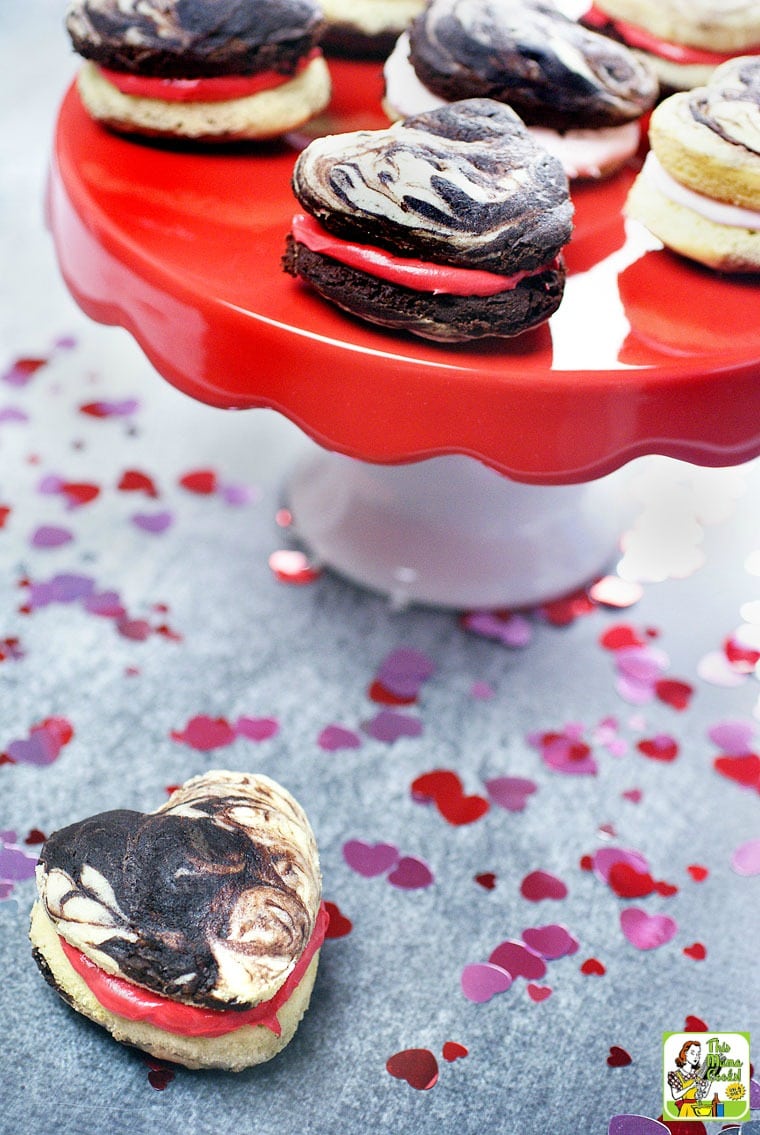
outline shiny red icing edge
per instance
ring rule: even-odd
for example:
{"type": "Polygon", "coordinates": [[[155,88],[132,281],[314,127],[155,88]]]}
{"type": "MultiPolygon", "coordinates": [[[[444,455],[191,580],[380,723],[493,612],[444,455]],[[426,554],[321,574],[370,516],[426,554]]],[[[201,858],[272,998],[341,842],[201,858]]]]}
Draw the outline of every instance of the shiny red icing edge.
{"type": "Polygon", "coordinates": [[[295,214],[292,223],[293,237],[312,251],[330,256],[341,263],[392,283],[418,291],[465,296],[487,296],[514,289],[524,278],[539,274],[558,265],[558,259],[537,269],[504,275],[483,270],[462,268],[410,258],[402,258],[378,247],[350,242],[329,234],[311,215],[295,214]]]}
{"type": "Polygon", "coordinates": [[[221,1010],[188,1005],[152,992],[122,978],[109,974],[59,935],[59,940],[68,961],[102,1006],[110,1012],[128,1020],[143,1021],[165,1031],[187,1036],[214,1037],[226,1034],[246,1025],[260,1025],[281,1036],[281,1027],[276,1014],[289,998],[301,980],[315,954],[323,944],[330,917],[324,902],[320,907],[312,934],[301,956],[283,984],[271,998],[247,1010],[221,1010]]]}
{"type": "Polygon", "coordinates": [[[695,64],[716,65],[738,56],[760,54],[760,44],[754,45],[728,52],[718,52],[689,46],[661,39],[639,26],[609,16],[593,5],[583,18],[598,27],[610,24],[618,30],[629,46],[639,48],[674,63],[685,65],[695,64]]]}
{"type": "Polygon", "coordinates": [[[274,71],[268,71],[253,75],[237,75],[179,79],[146,76],[113,70],[101,66],[97,67],[103,77],[123,94],[133,97],[152,98],[167,102],[218,102],[251,96],[281,86],[294,78],[320,53],[319,49],[314,49],[300,61],[294,73],[287,75],[274,71]]]}

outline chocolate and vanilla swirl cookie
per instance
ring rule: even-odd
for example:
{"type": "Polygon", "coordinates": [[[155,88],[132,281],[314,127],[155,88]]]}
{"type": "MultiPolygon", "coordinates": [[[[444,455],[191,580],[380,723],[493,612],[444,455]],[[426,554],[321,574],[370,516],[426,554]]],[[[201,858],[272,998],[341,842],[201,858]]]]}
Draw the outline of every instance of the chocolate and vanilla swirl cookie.
{"type": "Polygon", "coordinates": [[[31,934],[34,956],[47,979],[72,1006],[108,1029],[119,1040],[192,1067],[241,1068],[270,1058],[290,1040],[310,999],[326,917],[321,904],[321,879],[314,837],[303,810],[286,790],[265,776],[214,771],[188,781],[153,813],[118,810],[99,814],[54,832],[43,846],[37,871],[38,898],[32,913],[31,934]]]}
{"type": "Polygon", "coordinates": [[[628,215],[645,224],[665,245],[712,267],[727,271],[760,272],[760,55],[734,58],[716,69],[708,85],[665,98],[653,113],[650,126],[651,151],[631,190],[625,209],[628,215]]]}
{"type": "Polygon", "coordinates": [[[392,117],[427,110],[446,102],[471,97],[489,97],[510,105],[528,126],[540,131],[540,141],[564,160],[568,176],[598,176],[620,166],[638,147],[640,118],[655,102],[659,87],[652,71],[624,46],[585,27],[563,14],[552,3],[539,0],[432,0],[398,42],[385,68],[385,108],[392,117]]]}
{"type": "Polygon", "coordinates": [[[330,96],[329,72],[318,45],[326,23],[317,0],[71,0],[65,22],[75,51],[87,61],[79,76],[80,95],[91,114],[111,127],[130,133],[218,140],[271,137],[300,125],[327,104],[330,96]]]}
{"type": "Polygon", "coordinates": [[[560,252],[571,236],[573,211],[562,166],[533,141],[519,117],[502,103],[472,98],[397,123],[388,129],[333,135],[313,141],[299,157],[294,168],[293,190],[305,213],[295,216],[284,260],[285,271],[308,282],[325,298],[366,321],[446,342],[516,334],[547,320],[561,301],[565,275],[560,252]]]}

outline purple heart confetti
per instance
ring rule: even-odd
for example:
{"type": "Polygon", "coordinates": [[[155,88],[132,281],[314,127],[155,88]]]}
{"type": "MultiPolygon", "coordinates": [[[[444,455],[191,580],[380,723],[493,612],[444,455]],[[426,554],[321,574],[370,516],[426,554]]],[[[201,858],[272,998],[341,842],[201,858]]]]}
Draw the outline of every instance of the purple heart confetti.
{"type": "Polygon", "coordinates": [[[621,1114],[612,1117],[608,1127],[608,1135],[670,1135],[670,1129],[658,1121],[645,1116],[633,1114],[621,1114]]]}
{"type": "Polygon", "coordinates": [[[527,778],[504,776],[489,779],[485,781],[485,786],[490,799],[496,805],[511,812],[522,812],[527,805],[529,796],[536,792],[538,787],[534,781],[527,778]]]}
{"type": "Polygon", "coordinates": [[[730,755],[742,755],[751,751],[753,747],[754,728],[750,723],[742,721],[733,721],[727,720],[714,724],[708,731],[708,737],[721,751],[730,755]]]}
{"type": "Polygon", "coordinates": [[[361,724],[363,729],[369,736],[377,740],[388,743],[392,743],[403,737],[417,737],[421,735],[423,729],[421,719],[391,710],[381,710],[371,719],[361,724]]]}
{"type": "Polygon", "coordinates": [[[234,726],[235,733],[252,741],[259,742],[275,737],[279,730],[279,723],[276,719],[269,717],[254,718],[241,716],[237,720],[234,726]]]}
{"type": "Polygon", "coordinates": [[[511,974],[498,965],[487,963],[473,963],[465,966],[461,974],[460,982],[463,994],[469,1000],[476,1003],[484,1003],[492,999],[495,995],[505,992],[511,987],[513,980],[511,974]]]}
{"type": "Polygon", "coordinates": [[[32,546],[41,549],[50,549],[57,548],[69,543],[74,539],[73,534],[69,529],[62,526],[48,525],[40,525],[32,534],[30,541],[32,546]]]}
{"type": "Polygon", "coordinates": [[[603,882],[608,883],[611,869],[618,864],[624,864],[640,874],[648,873],[650,869],[648,861],[643,854],[636,850],[611,846],[598,849],[592,857],[592,868],[597,877],[603,882]]]}
{"type": "Polygon", "coordinates": [[[397,888],[410,890],[428,887],[434,882],[434,877],[428,865],[418,858],[411,856],[402,856],[396,866],[388,876],[388,882],[397,888]]]}
{"type": "Polygon", "coordinates": [[[330,752],[346,749],[353,749],[360,748],[362,743],[360,736],[354,731],[336,724],[331,724],[322,729],[317,740],[318,745],[324,750],[330,752]]]}
{"type": "Polygon", "coordinates": [[[579,948],[579,942],[566,927],[560,924],[549,924],[544,926],[525,929],[522,934],[523,939],[530,948],[545,958],[551,960],[574,954],[579,948]]]}
{"type": "Polygon", "coordinates": [[[151,534],[162,534],[170,528],[174,519],[173,514],[166,510],[151,514],[141,513],[132,514],[131,521],[136,527],[145,532],[151,534]]]}
{"type": "Polygon", "coordinates": [[[384,843],[370,844],[358,839],[353,839],[344,843],[342,851],[345,861],[352,870],[366,878],[371,878],[384,874],[396,865],[399,859],[399,849],[393,845],[384,843]]]}
{"type": "Polygon", "coordinates": [[[435,664],[431,658],[422,652],[412,648],[402,647],[390,653],[383,661],[376,674],[377,679],[388,691],[401,698],[415,698],[421,687],[435,672],[435,664]]]}

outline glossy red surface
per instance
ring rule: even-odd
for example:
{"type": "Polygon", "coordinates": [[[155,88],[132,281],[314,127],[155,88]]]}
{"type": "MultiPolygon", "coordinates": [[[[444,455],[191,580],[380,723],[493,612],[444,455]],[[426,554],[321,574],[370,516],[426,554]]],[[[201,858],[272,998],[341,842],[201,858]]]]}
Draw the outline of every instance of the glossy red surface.
{"type": "MultiPolygon", "coordinates": [[[[333,308],[282,271],[281,256],[295,203],[289,177],[302,138],[246,149],[165,148],[112,135],[90,120],[72,86],[59,112],[49,190],[49,218],[62,271],[74,298],[94,320],[126,326],[162,375],[192,397],[220,407],[271,407],[283,413],[323,446],[372,463],[401,463],[448,453],[470,454],[518,480],[540,483],[583,481],[610,471],[637,455],[657,452],[708,465],[736,464],[760,454],[760,283],[709,272],[662,249],[642,228],[623,221],[621,210],[633,173],[629,170],[604,183],[573,189],[577,226],[566,256],[569,273],[563,304],[547,325],[516,339],[447,347],[374,329],[333,308]]],[[[331,63],[336,91],[328,114],[309,129],[323,133],[388,125],[380,107],[381,71],[375,64],[331,63]]]]}

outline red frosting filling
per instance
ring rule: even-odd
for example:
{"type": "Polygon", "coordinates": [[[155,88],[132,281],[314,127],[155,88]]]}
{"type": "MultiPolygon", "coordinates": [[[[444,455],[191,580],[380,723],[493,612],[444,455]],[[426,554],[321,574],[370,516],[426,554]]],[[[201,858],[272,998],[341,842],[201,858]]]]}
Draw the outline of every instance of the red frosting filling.
{"type": "Polygon", "coordinates": [[[298,74],[321,52],[316,47],[299,62],[293,75],[284,75],[275,71],[268,71],[253,75],[236,75],[187,79],[152,77],[117,71],[103,67],[98,68],[104,78],[122,93],[134,97],[151,98],[169,102],[220,102],[250,96],[279,86],[290,81],[298,74]]]}
{"type": "Polygon", "coordinates": [[[271,998],[247,1010],[214,1009],[184,1004],[152,992],[122,978],[106,973],[83,953],[59,936],[59,941],[70,964],[105,1009],[128,1020],[144,1021],[160,1029],[187,1036],[214,1037],[223,1035],[246,1025],[261,1025],[270,1029],[277,1036],[281,1035],[281,1027],[276,1014],[289,998],[300,982],[314,955],[323,943],[329,920],[327,908],[321,903],[313,932],[301,956],[283,984],[271,998]]]}
{"type": "Polygon", "coordinates": [[[398,256],[377,247],[350,242],[330,234],[311,216],[297,213],[292,220],[292,237],[313,251],[324,254],[344,264],[397,285],[420,291],[466,296],[487,296],[514,289],[525,277],[534,276],[558,265],[557,259],[539,268],[510,275],[504,275],[483,270],[463,268],[398,256]]]}
{"type": "Polygon", "coordinates": [[[629,46],[638,48],[677,64],[688,65],[692,64],[713,66],[739,55],[749,55],[760,54],[760,44],[729,52],[719,52],[697,48],[660,39],[641,27],[609,16],[593,5],[584,17],[584,21],[597,27],[612,24],[629,46]]]}

